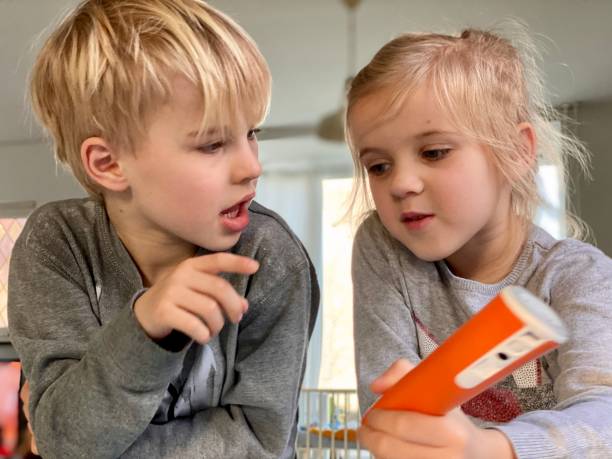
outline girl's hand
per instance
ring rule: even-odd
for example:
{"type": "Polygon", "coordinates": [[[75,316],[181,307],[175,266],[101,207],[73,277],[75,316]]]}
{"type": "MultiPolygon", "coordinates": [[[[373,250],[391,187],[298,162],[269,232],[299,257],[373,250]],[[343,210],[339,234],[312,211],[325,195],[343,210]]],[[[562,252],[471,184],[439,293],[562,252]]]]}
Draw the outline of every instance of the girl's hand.
{"type": "Polygon", "coordinates": [[[249,258],[229,253],[218,253],[191,258],[181,263],[167,276],[155,284],[134,303],[134,313],[137,320],[149,337],[155,340],[163,339],[174,330],[178,330],[203,345],[220,332],[226,320],[238,323],[248,308],[248,302],[234,290],[231,284],[217,274],[223,272],[249,275],[256,272],[259,267],[258,262],[249,258]]]}
{"type": "MultiPolygon", "coordinates": [[[[359,442],[379,459],[422,458],[466,458],[475,459],[484,458],[509,459],[514,458],[512,446],[503,433],[493,429],[482,429],[473,424],[459,407],[443,416],[435,416],[406,411],[370,410],[358,432],[359,442]]],[[[371,388],[374,393],[382,393],[414,367],[407,360],[399,359],[385,373],[372,383],[371,388]]]]}

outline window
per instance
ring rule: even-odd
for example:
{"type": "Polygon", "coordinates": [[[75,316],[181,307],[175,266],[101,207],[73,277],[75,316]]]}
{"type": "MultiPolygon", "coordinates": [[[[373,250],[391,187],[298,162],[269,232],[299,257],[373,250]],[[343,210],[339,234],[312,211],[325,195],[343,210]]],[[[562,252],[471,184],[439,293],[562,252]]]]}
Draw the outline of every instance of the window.
{"type": "Polygon", "coordinates": [[[323,241],[322,302],[322,345],[319,387],[338,389],[350,389],[356,387],[353,346],[352,317],[351,254],[353,237],[350,223],[337,223],[344,213],[347,199],[351,189],[352,179],[324,179],[322,183],[323,199],[322,237],[323,241]]]}
{"type": "MultiPolygon", "coordinates": [[[[550,164],[539,164],[538,173],[536,180],[540,196],[542,200],[542,204],[536,213],[535,219],[535,223],[544,229],[557,239],[565,238],[567,234],[565,222],[566,196],[566,191],[562,186],[562,182],[558,167],[550,164]]],[[[550,123],[555,130],[562,132],[564,129],[560,121],[554,121],[550,123]]]]}
{"type": "Polygon", "coordinates": [[[552,165],[540,165],[537,178],[536,178],[542,199],[542,206],[538,209],[535,219],[535,223],[543,228],[553,236],[558,239],[566,237],[565,216],[565,210],[566,206],[565,199],[565,190],[561,188],[561,183],[558,168],[552,165]]]}
{"type": "Polygon", "coordinates": [[[8,280],[10,258],[13,246],[25,224],[26,218],[0,218],[0,328],[7,326],[7,318],[6,314],[7,302],[8,280]]]}

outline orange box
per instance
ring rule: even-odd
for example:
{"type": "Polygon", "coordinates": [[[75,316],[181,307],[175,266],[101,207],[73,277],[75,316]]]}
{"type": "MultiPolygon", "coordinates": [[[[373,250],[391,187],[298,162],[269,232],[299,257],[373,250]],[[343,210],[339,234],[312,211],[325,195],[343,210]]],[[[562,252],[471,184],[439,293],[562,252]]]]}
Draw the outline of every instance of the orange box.
{"type": "Polygon", "coordinates": [[[522,287],[511,286],[503,289],[494,299],[462,326],[433,352],[380,397],[372,407],[378,409],[415,411],[433,415],[442,415],[477,395],[508,375],[517,368],[553,349],[567,340],[567,331],[561,320],[549,306],[522,287]]]}

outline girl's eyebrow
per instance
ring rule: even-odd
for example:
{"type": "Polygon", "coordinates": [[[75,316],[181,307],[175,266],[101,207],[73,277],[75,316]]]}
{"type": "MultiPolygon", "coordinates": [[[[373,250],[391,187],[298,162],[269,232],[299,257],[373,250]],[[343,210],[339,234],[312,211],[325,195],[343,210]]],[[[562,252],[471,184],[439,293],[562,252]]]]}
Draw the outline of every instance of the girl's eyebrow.
{"type": "Polygon", "coordinates": [[[370,147],[366,147],[364,148],[359,150],[358,156],[360,159],[364,156],[371,153],[381,153],[385,150],[379,149],[381,148],[370,147]]]}
{"type": "MultiPolygon", "coordinates": [[[[438,136],[457,136],[458,134],[452,131],[436,130],[430,130],[414,135],[414,139],[421,141],[427,140],[428,138],[438,136]]],[[[384,153],[384,149],[373,147],[366,147],[358,151],[358,157],[361,158],[366,155],[372,153],[384,153]]]]}
{"type": "Polygon", "coordinates": [[[415,138],[421,139],[434,136],[441,135],[457,135],[457,133],[451,131],[435,130],[429,130],[431,131],[426,131],[422,133],[415,135],[415,138]]]}

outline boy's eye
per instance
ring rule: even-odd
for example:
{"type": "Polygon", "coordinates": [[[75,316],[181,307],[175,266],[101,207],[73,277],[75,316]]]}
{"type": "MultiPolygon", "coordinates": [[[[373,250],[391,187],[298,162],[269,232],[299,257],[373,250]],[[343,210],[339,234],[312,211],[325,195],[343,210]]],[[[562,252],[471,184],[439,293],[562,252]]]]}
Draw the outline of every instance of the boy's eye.
{"type": "Polygon", "coordinates": [[[250,140],[255,140],[257,139],[257,135],[260,131],[261,133],[261,129],[257,128],[256,129],[252,129],[248,132],[247,137],[250,140]]]}
{"type": "Polygon", "coordinates": [[[214,153],[221,149],[226,144],[222,141],[216,141],[218,142],[214,142],[197,147],[198,150],[204,153],[214,153]]]}
{"type": "Polygon", "coordinates": [[[376,176],[378,176],[382,175],[389,170],[390,166],[390,164],[386,163],[375,163],[377,164],[373,164],[366,167],[368,174],[376,176]]]}
{"type": "Polygon", "coordinates": [[[443,158],[450,152],[450,148],[446,148],[442,149],[436,149],[426,150],[421,153],[422,157],[427,160],[431,161],[435,161],[439,160],[443,158]]]}

